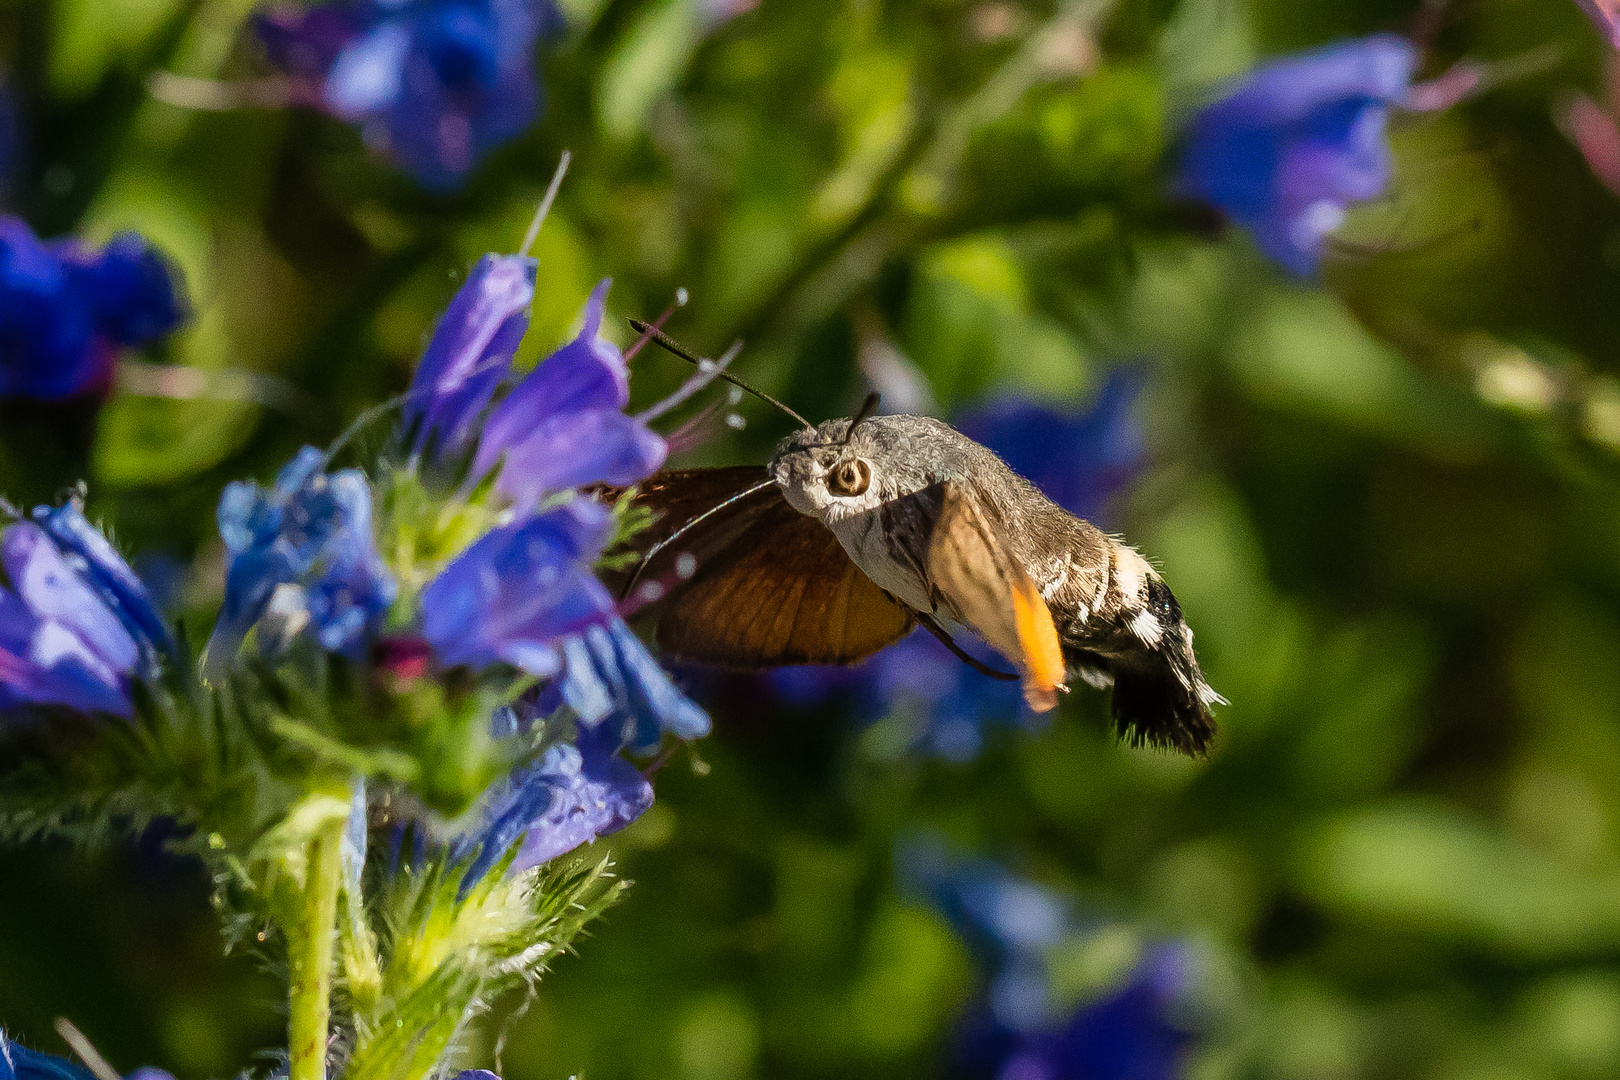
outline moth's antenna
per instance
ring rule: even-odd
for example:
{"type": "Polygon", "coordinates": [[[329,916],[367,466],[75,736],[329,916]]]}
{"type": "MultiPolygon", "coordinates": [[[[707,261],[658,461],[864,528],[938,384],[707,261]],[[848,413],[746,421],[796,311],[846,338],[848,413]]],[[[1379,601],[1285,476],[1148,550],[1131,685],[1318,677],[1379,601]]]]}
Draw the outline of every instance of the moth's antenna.
{"type": "MultiPolygon", "coordinates": [[[[669,352],[701,368],[705,368],[715,362],[701,359],[680,345],[658,328],[642,320],[630,319],[630,324],[638,333],[647,336],[669,352]]],[[[717,373],[718,377],[774,406],[798,422],[806,429],[813,430],[815,426],[781,401],[755,388],[734,375],[722,370],[717,373]]]]}
{"type": "Polygon", "coordinates": [[[852,420],[840,445],[847,446],[850,442],[858,426],[871,417],[876,411],[881,401],[881,395],[875,391],[871,391],[866,397],[860,409],[852,420]]]}
{"type": "MultiPolygon", "coordinates": [[[[689,299],[688,291],[682,286],[676,289],[673,301],[651,325],[653,330],[661,330],[677,309],[686,305],[689,299]]],[[[623,359],[627,363],[637,355],[651,338],[650,332],[641,332],[633,344],[623,352],[623,359]]]]}

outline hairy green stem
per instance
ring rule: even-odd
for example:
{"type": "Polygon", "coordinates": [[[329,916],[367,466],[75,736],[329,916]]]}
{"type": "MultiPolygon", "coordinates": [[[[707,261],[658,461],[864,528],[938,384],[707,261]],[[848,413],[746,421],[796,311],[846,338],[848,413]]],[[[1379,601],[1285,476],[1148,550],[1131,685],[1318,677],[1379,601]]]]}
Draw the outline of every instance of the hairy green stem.
{"type": "Polygon", "coordinates": [[[341,881],[341,846],[344,823],[341,818],[323,826],[310,842],[307,874],[297,921],[287,931],[290,971],[289,1026],[290,1080],[325,1080],[331,989],[338,901],[341,881]]]}

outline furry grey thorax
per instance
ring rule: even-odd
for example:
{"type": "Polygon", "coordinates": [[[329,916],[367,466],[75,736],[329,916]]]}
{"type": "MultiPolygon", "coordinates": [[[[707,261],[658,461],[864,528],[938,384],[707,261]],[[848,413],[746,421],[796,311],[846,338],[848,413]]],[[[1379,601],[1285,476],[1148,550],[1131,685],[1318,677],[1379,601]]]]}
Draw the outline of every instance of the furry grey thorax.
{"type": "MultiPolygon", "coordinates": [[[[1203,707],[1219,699],[1199,671],[1179,606],[1151,565],[1132,548],[1057,506],[992,452],[940,421],[926,416],[875,416],[859,424],[845,444],[851,421],[839,418],[793,434],[781,444],[769,467],[791,506],[831,527],[851,559],[880,587],[918,612],[936,613],[938,596],[928,579],[926,555],[944,484],[955,484],[969,491],[1046,600],[1071,668],[1095,686],[1116,683],[1115,712],[1122,731],[1134,739],[1183,745],[1148,715],[1136,716],[1135,698],[1159,694],[1158,681],[1178,702],[1178,723],[1209,723],[1203,707]],[[829,490],[829,480],[840,465],[853,458],[867,463],[871,481],[862,493],[843,497],[829,490]],[[1151,694],[1140,689],[1146,682],[1155,683],[1151,694]]],[[[1193,739],[1201,750],[1207,729],[1193,739]]]]}

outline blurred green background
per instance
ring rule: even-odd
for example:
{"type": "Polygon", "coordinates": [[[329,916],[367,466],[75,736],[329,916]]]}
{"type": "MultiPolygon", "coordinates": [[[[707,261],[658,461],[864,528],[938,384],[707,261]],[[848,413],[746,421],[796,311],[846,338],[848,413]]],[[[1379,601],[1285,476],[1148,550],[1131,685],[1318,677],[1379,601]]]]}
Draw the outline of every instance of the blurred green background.
{"type": "MultiPolygon", "coordinates": [[[[544,983],[534,1004],[489,1017],[484,1043],[509,1080],[935,1076],[976,978],[967,952],[939,917],[904,901],[891,880],[895,839],[927,827],[1106,913],[1203,948],[1221,1020],[1191,1075],[1272,1080],[1529,1080],[1620,1076],[1620,209],[1552,121],[1561,94],[1600,91],[1606,46],[1567,0],[1117,0],[767,0],[706,33],[696,0],[568,0],[569,32],[546,51],[546,116],[451,198],[430,197],[366,152],[352,129],[304,111],[187,113],[146,96],[151,69],[236,79],[257,71],[239,30],[246,0],[8,0],[0,4],[0,70],[21,108],[27,150],[4,201],[45,235],[140,229],[185,267],[196,314],[158,359],[221,373],[195,401],[116,395],[103,410],[6,406],[0,413],[0,490],[26,504],[87,476],[90,505],[129,549],[194,563],[179,600],[204,627],[223,575],[212,507],[228,478],[268,475],[302,443],[329,441],[358,411],[401,388],[433,322],[478,254],[514,249],[563,148],[575,163],[539,242],[540,288],[525,358],[564,340],[592,283],[611,273],[614,320],[657,313],[679,285],[693,297],[669,329],[710,353],[745,336],[739,371],[813,418],[848,412],[862,397],[861,352],[893,345],[923,372],[942,411],[1000,391],[1081,406],[1112,366],[1144,359],[1151,377],[1139,407],[1151,463],[1108,521],[1155,559],[1182,601],[1211,681],[1231,702],[1207,763],[1120,747],[1106,731],[1104,696],[1077,691],[1043,732],[998,731],[970,764],[892,754],[837,711],[784,712],[747,684],[714,689],[715,734],[661,773],[655,810],[609,844],[637,888],[544,983]],[[1436,28],[1426,73],[1463,58],[1520,63],[1521,74],[1445,114],[1395,118],[1396,181],[1389,197],[1354,213],[1316,284],[1286,280],[1240,235],[1166,194],[1178,126],[1218,81],[1270,55],[1377,31],[1412,32],[1426,16],[1436,28]],[[274,378],[280,399],[231,400],[234,369],[274,378]]],[[[0,1020],[32,1045],[58,1050],[50,1020],[69,1015],[119,1068],[160,1064],[186,1080],[233,1074],[279,1040],[277,987],[250,954],[224,958],[202,871],[139,851],[92,855],[44,846],[0,853],[0,1020]]],[[[702,463],[763,461],[786,421],[746,404],[750,424],[691,455],[702,463]]],[[[637,400],[663,395],[685,372],[651,352],[635,361],[637,400]]]]}

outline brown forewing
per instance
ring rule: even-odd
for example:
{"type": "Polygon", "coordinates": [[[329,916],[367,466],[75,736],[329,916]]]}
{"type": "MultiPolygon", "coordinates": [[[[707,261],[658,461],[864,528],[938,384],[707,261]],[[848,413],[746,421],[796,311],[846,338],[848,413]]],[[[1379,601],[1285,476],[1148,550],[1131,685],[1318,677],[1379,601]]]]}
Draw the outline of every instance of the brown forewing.
{"type": "MultiPolygon", "coordinates": [[[[846,554],[836,536],[820,522],[793,509],[774,485],[741,498],[688,530],[639,570],[638,581],[667,581],[682,553],[694,557],[694,576],[675,585],[655,609],[657,642],[668,655],[684,660],[743,668],[758,668],[799,663],[851,663],[903,637],[915,624],[911,613],[870,581],[846,554]]],[[[642,489],[637,501],[663,515],[637,542],[642,551],[665,540],[686,524],[765,478],[764,469],[746,468],[671,471],[653,476],[642,489]]]]}

